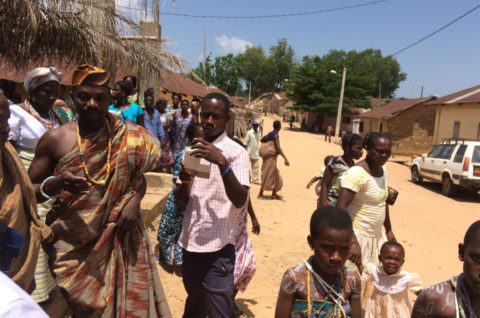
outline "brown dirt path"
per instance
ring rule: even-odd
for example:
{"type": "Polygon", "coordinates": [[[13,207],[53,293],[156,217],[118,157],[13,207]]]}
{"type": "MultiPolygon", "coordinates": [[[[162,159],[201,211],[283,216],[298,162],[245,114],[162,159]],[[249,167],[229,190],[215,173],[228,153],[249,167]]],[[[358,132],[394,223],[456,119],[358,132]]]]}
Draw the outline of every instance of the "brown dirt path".
{"type": "MultiPolygon", "coordinates": [[[[325,136],[288,129],[288,123],[282,123],[280,135],[281,145],[291,164],[288,168],[279,157],[278,165],[284,180],[284,188],[279,193],[284,200],[260,200],[256,198],[260,186],[252,185],[251,191],[253,205],[261,226],[261,232],[258,237],[250,233],[257,261],[257,272],[246,292],[237,296],[237,304],[251,317],[273,317],[280,282],[283,274],[288,268],[297,264],[310,255],[306,239],[309,228],[309,219],[316,206],[316,196],[313,188],[306,191],[305,187],[310,178],[323,166],[324,156],[341,154],[340,146],[323,142],[325,136]]],[[[461,271],[461,264],[457,256],[457,247],[469,225],[480,218],[479,196],[461,193],[455,198],[448,198],[441,195],[440,186],[429,184],[419,186],[410,182],[410,175],[408,167],[393,163],[387,163],[388,183],[400,192],[396,204],[391,209],[391,214],[393,229],[397,239],[406,247],[406,261],[404,267],[407,271],[416,271],[427,285],[438,282],[461,271]]],[[[186,295],[180,276],[158,266],[161,278],[173,316],[181,318],[186,295]]],[[[265,118],[265,132],[270,131],[274,118],[265,118]]],[[[156,244],[156,232],[151,232],[152,245],[156,244]]]]}

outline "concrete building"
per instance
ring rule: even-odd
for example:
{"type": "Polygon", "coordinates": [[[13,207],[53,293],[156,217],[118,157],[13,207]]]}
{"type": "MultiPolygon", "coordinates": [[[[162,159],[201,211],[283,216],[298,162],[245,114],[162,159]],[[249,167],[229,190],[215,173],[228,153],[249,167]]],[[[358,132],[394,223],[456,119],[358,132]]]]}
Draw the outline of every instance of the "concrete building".
{"type": "Polygon", "coordinates": [[[435,98],[429,97],[426,98],[408,99],[400,99],[384,105],[376,109],[363,113],[359,115],[359,122],[358,133],[363,136],[370,132],[386,132],[390,134],[394,143],[393,152],[396,154],[409,155],[416,155],[429,151],[434,143],[434,136],[436,105],[427,105],[427,103],[435,98]]]}
{"type": "Polygon", "coordinates": [[[473,87],[445,96],[436,100],[430,101],[426,105],[436,107],[436,122],[434,132],[434,143],[440,143],[442,140],[450,138],[462,138],[472,140],[480,140],[480,84],[473,87]]]}

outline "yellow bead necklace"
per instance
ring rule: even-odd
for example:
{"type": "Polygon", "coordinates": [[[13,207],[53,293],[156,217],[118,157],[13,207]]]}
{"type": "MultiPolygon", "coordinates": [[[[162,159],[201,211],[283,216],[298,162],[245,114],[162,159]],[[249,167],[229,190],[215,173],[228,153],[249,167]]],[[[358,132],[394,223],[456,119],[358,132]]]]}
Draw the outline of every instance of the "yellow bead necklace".
{"type": "Polygon", "coordinates": [[[80,153],[80,157],[83,169],[85,174],[89,181],[97,185],[105,186],[110,176],[111,165],[110,164],[111,159],[112,141],[111,131],[109,123],[107,119],[105,119],[106,124],[108,133],[108,145],[107,166],[107,170],[105,178],[101,180],[96,180],[90,176],[90,175],[85,162],[84,151],[82,144],[78,122],[76,126],[77,136],[77,142],[79,147],[80,153]]]}

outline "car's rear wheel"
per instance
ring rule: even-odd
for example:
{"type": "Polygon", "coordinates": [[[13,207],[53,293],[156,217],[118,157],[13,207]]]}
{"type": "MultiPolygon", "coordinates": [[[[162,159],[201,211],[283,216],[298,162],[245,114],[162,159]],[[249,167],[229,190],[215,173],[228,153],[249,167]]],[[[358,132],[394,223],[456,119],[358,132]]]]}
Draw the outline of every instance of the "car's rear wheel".
{"type": "Polygon", "coordinates": [[[449,197],[454,195],[456,193],[457,189],[457,187],[452,181],[448,175],[444,175],[442,179],[442,192],[444,195],[449,197]]]}
{"type": "Polygon", "coordinates": [[[419,173],[417,166],[413,166],[411,169],[411,178],[414,183],[419,184],[422,182],[423,182],[423,178],[419,173]]]}

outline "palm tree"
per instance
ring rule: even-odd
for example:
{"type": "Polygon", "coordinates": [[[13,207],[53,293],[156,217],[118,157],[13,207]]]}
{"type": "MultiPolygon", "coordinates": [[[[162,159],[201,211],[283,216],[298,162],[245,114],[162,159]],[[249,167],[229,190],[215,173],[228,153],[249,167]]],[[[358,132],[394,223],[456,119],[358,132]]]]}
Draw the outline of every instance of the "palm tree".
{"type": "Polygon", "coordinates": [[[59,66],[65,66],[75,64],[88,63],[100,66],[112,72],[120,66],[124,70],[138,70],[144,77],[154,78],[159,77],[161,69],[166,68],[184,73],[188,70],[180,58],[166,51],[163,47],[161,40],[136,36],[134,40],[123,40],[118,37],[116,30],[130,28],[130,34],[139,34],[139,25],[130,18],[116,9],[114,0],[0,0],[0,60],[17,68],[26,67],[32,63],[44,64],[49,63],[59,66]]]}

